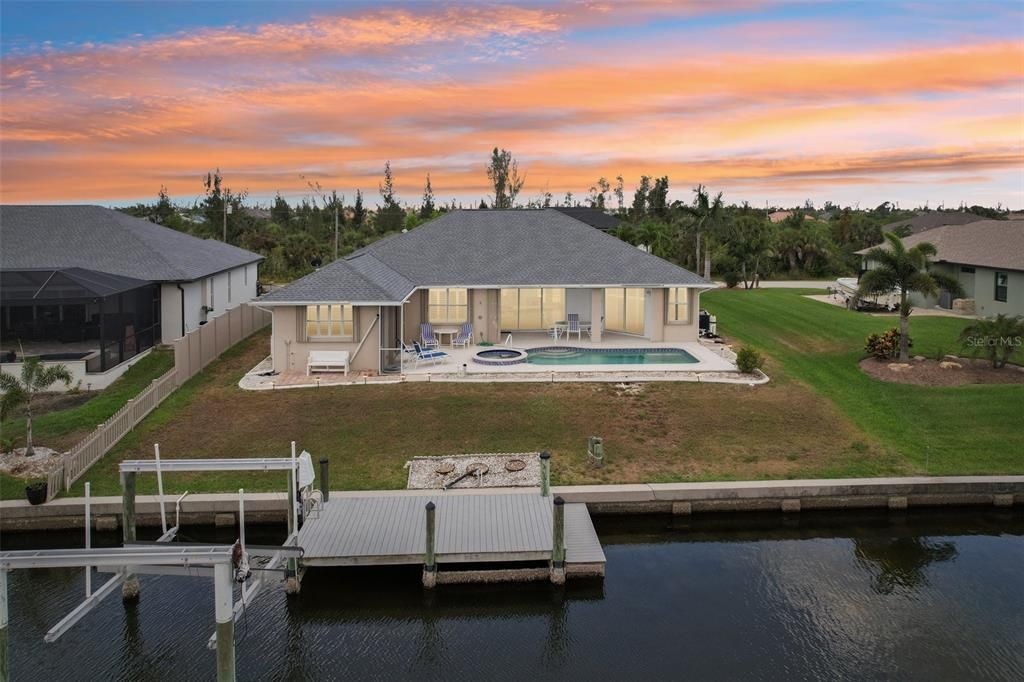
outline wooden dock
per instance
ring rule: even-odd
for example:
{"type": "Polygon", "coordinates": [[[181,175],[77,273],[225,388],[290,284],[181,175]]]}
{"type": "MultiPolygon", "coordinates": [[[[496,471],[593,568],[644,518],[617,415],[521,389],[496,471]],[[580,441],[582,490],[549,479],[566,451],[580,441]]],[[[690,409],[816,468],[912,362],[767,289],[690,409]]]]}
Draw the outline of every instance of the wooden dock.
{"type": "MultiPolygon", "coordinates": [[[[441,574],[458,570],[460,564],[475,564],[474,570],[462,574],[466,580],[498,580],[497,574],[487,575],[490,570],[507,574],[510,580],[547,578],[547,569],[531,568],[516,572],[515,564],[552,561],[555,516],[553,498],[535,492],[486,492],[472,491],[374,493],[333,495],[325,507],[306,519],[298,533],[298,543],[303,549],[302,566],[427,565],[427,504],[433,502],[436,508],[433,555],[441,574]]],[[[564,504],[565,576],[604,576],[605,557],[585,504],[564,504]]]]}

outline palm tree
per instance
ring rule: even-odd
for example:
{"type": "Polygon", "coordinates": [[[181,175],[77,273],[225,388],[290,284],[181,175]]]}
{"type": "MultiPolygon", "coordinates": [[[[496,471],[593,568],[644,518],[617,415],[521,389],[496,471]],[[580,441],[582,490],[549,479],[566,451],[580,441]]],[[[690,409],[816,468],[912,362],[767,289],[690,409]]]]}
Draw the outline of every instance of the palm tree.
{"type": "Polygon", "coordinates": [[[32,456],[34,452],[32,441],[32,401],[37,393],[44,391],[57,381],[70,385],[72,376],[64,364],[44,366],[38,357],[25,358],[22,364],[20,379],[10,374],[0,372],[0,389],[3,393],[0,403],[0,421],[6,418],[13,409],[23,405],[25,409],[27,432],[25,456],[32,456]]]}
{"type": "Polygon", "coordinates": [[[963,329],[959,335],[965,349],[971,349],[985,356],[991,364],[992,368],[997,369],[1004,367],[1012,355],[1024,341],[1024,317],[1018,316],[1011,317],[1004,314],[999,314],[994,317],[976,321],[963,329]]]}
{"type": "Polygon", "coordinates": [[[898,290],[900,295],[900,349],[899,360],[906,363],[909,359],[909,318],[912,308],[908,300],[908,293],[915,292],[927,296],[935,296],[941,287],[958,296],[963,296],[963,290],[958,281],[942,273],[929,271],[930,258],[936,254],[935,246],[925,241],[907,249],[898,235],[889,231],[883,235],[887,243],[869,250],[864,259],[876,263],[875,267],[861,275],[858,297],[876,295],[898,290]]]}
{"type": "MultiPolygon", "coordinates": [[[[712,199],[704,186],[699,184],[693,191],[696,195],[692,205],[685,208],[686,212],[693,216],[696,220],[695,231],[696,253],[695,268],[696,272],[700,273],[701,255],[701,232],[713,232],[723,211],[722,193],[720,192],[712,199]]],[[[710,242],[706,239],[705,254],[705,278],[710,280],[710,242]]]]}

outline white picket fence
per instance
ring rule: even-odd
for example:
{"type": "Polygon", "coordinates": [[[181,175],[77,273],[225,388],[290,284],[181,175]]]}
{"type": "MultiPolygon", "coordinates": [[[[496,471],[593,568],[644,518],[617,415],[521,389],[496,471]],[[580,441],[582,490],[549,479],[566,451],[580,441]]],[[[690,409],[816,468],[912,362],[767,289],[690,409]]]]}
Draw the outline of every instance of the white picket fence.
{"type": "Polygon", "coordinates": [[[47,479],[47,499],[53,499],[61,489],[67,490],[94,464],[158,406],[177,388],[226,350],[270,322],[270,314],[251,305],[243,304],[228,311],[197,329],[174,341],[175,367],[151,383],[147,388],[130,400],[106,421],[98,425],[92,433],[75,445],[64,457],[61,465],[50,472],[47,479]]]}

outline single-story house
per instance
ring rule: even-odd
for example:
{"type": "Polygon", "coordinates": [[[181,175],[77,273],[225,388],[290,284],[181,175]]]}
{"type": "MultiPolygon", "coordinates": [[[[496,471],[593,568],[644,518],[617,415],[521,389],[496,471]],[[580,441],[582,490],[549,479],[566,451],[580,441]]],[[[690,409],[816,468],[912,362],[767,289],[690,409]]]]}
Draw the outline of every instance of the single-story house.
{"type": "MultiPolygon", "coordinates": [[[[902,240],[908,248],[923,242],[930,242],[937,250],[931,268],[958,280],[964,290],[964,300],[955,307],[964,311],[987,317],[1002,313],[1010,315],[1024,315],[1024,220],[978,220],[967,223],[940,226],[911,235],[902,240]]],[[[914,293],[911,297],[912,304],[919,307],[939,307],[950,309],[954,307],[954,297],[947,291],[942,291],[937,298],[926,298],[914,293]]],[[[865,269],[870,269],[873,263],[865,262],[865,269]]],[[[866,249],[856,252],[861,255],[868,253],[866,249]]]]}
{"type": "MultiPolygon", "coordinates": [[[[169,342],[232,307],[256,297],[260,255],[214,240],[202,239],[106,208],[86,205],[0,205],[0,340],[3,362],[22,352],[64,362],[84,360],[89,372],[104,374],[158,343],[169,342]]],[[[95,388],[106,383],[98,377],[88,382],[95,388]]]]}
{"type": "Polygon", "coordinates": [[[412,230],[387,237],[259,299],[259,304],[273,312],[272,361],[275,372],[303,371],[311,350],[349,351],[351,369],[385,372],[399,364],[401,343],[419,340],[421,322],[450,326],[472,323],[474,344],[501,342],[505,335],[543,332],[574,314],[591,328],[589,342],[600,343],[603,337],[641,339],[660,342],[697,342],[699,293],[714,286],[706,280],[554,209],[455,210],[412,230]]]}

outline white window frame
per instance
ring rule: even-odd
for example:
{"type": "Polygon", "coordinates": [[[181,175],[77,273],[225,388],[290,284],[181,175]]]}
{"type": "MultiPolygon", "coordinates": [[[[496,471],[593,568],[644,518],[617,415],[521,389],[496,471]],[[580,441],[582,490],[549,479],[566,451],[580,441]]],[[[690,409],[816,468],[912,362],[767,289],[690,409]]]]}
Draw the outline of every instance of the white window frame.
{"type": "Polygon", "coordinates": [[[461,324],[470,321],[470,290],[465,287],[431,287],[426,290],[426,319],[429,323],[442,325],[451,324],[461,324]],[[465,304],[451,303],[451,290],[465,291],[465,304]],[[437,304],[431,303],[431,292],[444,291],[444,297],[445,303],[441,304],[437,304]],[[433,320],[431,314],[434,308],[441,308],[442,306],[445,311],[445,320],[433,320]],[[460,319],[453,319],[451,314],[453,310],[463,309],[465,313],[460,319]]]}
{"type": "Polygon", "coordinates": [[[682,287],[670,287],[665,290],[666,312],[666,324],[679,325],[686,325],[691,323],[689,299],[689,289],[682,287]],[[685,316],[681,319],[678,318],[679,308],[681,307],[685,308],[685,316]],[[672,297],[674,291],[677,297],[675,303],[672,302],[672,297]],[[682,302],[680,302],[679,296],[680,292],[682,295],[682,302]]]}
{"type": "Polygon", "coordinates": [[[350,304],[334,303],[325,303],[304,306],[304,312],[303,327],[306,340],[311,342],[330,341],[353,341],[356,336],[356,321],[355,306],[350,304]],[[310,312],[311,307],[317,310],[316,325],[318,330],[322,328],[323,324],[327,323],[328,334],[309,334],[310,312]],[[334,321],[331,315],[331,311],[337,308],[341,316],[338,320],[341,333],[336,335],[330,333],[334,321]],[[346,319],[351,319],[351,334],[344,333],[346,319]],[[321,317],[326,310],[327,318],[321,317]],[[345,318],[348,311],[350,318],[345,318]]]}

